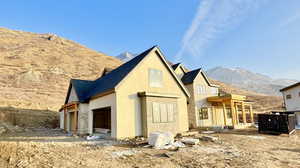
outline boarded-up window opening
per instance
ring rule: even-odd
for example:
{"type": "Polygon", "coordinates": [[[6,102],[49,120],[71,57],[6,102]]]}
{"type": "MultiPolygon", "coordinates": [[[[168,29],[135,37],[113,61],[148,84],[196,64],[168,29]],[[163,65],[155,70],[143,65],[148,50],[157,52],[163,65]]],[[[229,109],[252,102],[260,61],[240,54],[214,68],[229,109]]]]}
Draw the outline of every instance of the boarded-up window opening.
{"type": "Polygon", "coordinates": [[[173,103],[161,103],[153,102],[152,105],[153,123],[163,123],[174,122],[175,120],[175,116],[174,118],[175,112],[175,104],[173,103]]]}
{"type": "Polygon", "coordinates": [[[168,120],[169,122],[173,122],[174,120],[174,104],[168,104],[168,120]]]}

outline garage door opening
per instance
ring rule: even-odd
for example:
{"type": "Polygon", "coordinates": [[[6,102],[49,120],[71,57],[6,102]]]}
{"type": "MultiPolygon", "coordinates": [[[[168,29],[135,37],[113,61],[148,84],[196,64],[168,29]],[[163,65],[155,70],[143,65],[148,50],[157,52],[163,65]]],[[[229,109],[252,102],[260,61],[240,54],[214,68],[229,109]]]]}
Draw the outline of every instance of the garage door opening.
{"type": "Polygon", "coordinates": [[[107,134],[111,132],[111,107],[107,107],[105,108],[97,109],[93,110],[93,129],[94,133],[103,133],[107,134]]]}

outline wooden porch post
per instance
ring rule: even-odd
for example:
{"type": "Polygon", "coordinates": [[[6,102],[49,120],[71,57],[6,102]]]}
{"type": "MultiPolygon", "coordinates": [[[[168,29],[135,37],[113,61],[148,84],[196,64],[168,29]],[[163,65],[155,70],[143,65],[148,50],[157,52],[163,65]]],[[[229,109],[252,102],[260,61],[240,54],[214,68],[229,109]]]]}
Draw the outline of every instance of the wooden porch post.
{"type": "Polygon", "coordinates": [[[239,104],[235,103],[235,107],[236,117],[236,124],[239,124],[239,114],[238,105],[239,104]]]}
{"type": "Polygon", "coordinates": [[[247,123],[246,119],[245,106],[244,102],[242,102],[242,109],[243,123],[246,124],[247,123]]]}
{"type": "Polygon", "coordinates": [[[214,107],[213,105],[211,108],[212,120],[212,124],[215,125],[215,121],[216,119],[214,107]]]}
{"type": "Polygon", "coordinates": [[[236,122],[236,118],[234,106],[234,101],[231,100],[230,104],[232,116],[232,124],[233,128],[236,122]]]}
{"type": "Polygon", "coordinates": [[[253,113],[252,104],[249,105],[250,110],[251,122],[252,123],[254,123],[254,117],[253,113]]]}
{"type": "Polygon", "coordinates": [[[67,131],[67,113],[65,105],[63,108],[64,116],[64,130],[67,131]]]}
{"type": "Polygon", "coordinates": [[[74,109],[75,109],[74,113],[74,117],[75,129],[75,134],[77,134],[78,122],[78,108],[76,103],[74,109]]]}
{"type": "Polygon", "coordinates": [[[224,102],[222,102],[223,108],[224,122],[224,126],[228,125],[227,124],[227,117],[226,110],[226,106],[224,102]]]}

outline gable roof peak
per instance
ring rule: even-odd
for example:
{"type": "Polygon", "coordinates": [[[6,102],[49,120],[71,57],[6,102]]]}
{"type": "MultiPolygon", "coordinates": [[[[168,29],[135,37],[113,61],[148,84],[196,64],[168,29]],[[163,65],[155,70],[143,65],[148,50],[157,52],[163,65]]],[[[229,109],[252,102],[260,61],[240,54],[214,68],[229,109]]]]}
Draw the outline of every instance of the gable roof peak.
{"type": "MultiPolygon", "coordinates": [[[[151,47],[129,61],[123,64],[115,69],[93,81],[71,79],[70,83],[69,92],[70,90],[71,84],[75,89],[80,102],[86,102],[91,98],[101,93],[114,90],[117,86],[135,67],[151,52],[155,50],[157,54],[166,65],[169,70],[174,77],[182,88],[185,93],[188,97],[190,96],[188,92],[185,88],[183,84],[181,82],[176,76],[172,70],[172,68],[168,65],[159,48],[156,44],[155,46],[151,47]]],[[[67,99],[68,97],[70,95],[67,95],[67,99]]]]}

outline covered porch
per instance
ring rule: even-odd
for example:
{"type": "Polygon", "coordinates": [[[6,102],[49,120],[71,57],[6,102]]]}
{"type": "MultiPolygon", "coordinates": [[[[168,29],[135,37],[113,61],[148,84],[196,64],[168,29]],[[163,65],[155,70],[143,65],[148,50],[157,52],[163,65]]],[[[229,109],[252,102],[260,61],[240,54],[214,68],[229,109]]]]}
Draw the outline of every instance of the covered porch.
{"type": "Polygon", "coordinates": [[[79,103],[77,102],[73,102],[63,105],[59,111],[62,113],[63,113],[61,119],[61,124],[63,124],[63,127],[64,131],[70,132],[74,134],[77,134],[78,128],[78,109],[79,103]]]}
{"type": "Polygon", "coordinates": [[[252,106],[252,102],[246,100],[246,96],[231,94],[224,94],[226,95],[209,97],[206,100],[212,104],[212,111],[215,117],[213,117],[213,123],[222,122],[222,125],[226,126],[230,126],[234,128],[242,128],[250,126],[254,123],[254,118],[252,106]]]}

